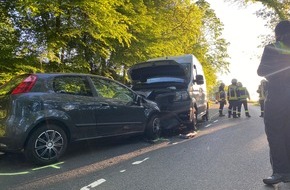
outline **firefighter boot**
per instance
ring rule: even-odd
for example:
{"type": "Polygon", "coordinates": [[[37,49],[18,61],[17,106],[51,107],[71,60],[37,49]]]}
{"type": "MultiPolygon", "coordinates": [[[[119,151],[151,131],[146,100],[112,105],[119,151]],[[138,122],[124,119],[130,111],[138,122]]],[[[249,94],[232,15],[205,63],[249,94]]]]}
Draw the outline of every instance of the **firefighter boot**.
{"type": "Polygon", "coordinates": [[[219,114],[220,118],[221,117],[225,116],[220,109],[219,114]]]}
{"type": "Polygon", "coordinates": [[[238,118],[235,111],[234,113],[233,111],[233,118],[238,118]]]}
{"type": "Polygon", "coordinates": [[[231,118],[232,113],[230,112],[232,111],[228,111],[228,118],[231,118]]]}

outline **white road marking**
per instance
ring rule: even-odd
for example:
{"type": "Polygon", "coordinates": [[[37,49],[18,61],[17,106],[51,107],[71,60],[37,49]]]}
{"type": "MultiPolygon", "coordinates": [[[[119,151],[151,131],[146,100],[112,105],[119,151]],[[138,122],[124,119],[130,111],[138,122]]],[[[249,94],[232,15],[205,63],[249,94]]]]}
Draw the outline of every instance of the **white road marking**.
{"type": "Polygon", "coordinates": [[[173,145],[180,144],[178,142],[174,142],[174,143],[171,144],[173,145]]]}
{"type": "Polygon", "coordinates": [[[123,173],[127,170],[121,170],[120,173],[123,173]]]}
{"type": "Polygon", "coordinates": [[[133,162],[132,165],[135,165],[140,164],[145,161],[149,159],[148,157],[140,161],[133,162]]]}
{"type": "Polygon", "coordinates": [[[4,155],[5,153],[4,152],[0,152],[0,155],[4,155]]]}
{"type": "Polygon", "coordinates": [[[104,179],[100,179],[92,183],[87,186],[81,188],[80,190],[91,190],[89,189],[94,188],[107,181],[104,179]]]}
{"type": "Polygon", "coordinates": [[[209,124],[205,126],[205,128],[209,127],[213,124],[209,124]]]}
{"type": "Polygon", "coordinates": [[[215,120],[215,121],[212,122],[214,123],[219,122],[217,121],[219,120],[215,120]]]}

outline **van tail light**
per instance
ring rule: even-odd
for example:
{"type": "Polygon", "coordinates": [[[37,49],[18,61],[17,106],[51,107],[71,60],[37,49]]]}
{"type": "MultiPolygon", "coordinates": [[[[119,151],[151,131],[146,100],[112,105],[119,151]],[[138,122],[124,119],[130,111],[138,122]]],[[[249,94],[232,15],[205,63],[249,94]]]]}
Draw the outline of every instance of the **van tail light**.
{"type": "Polygon", "coordinates": [[[30,91],[34,85],[37,79],[37,76],[35,75],[31,75],[26,78],[13,90],[11,94],[13,95],[22,93],[26,93],[30,91]]]}

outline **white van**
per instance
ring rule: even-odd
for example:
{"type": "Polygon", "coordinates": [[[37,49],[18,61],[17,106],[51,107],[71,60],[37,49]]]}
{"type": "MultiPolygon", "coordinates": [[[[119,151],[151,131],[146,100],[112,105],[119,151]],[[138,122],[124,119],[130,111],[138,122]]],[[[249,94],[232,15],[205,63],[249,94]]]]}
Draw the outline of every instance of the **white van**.
{"type": "Polygon", "coordinates": [[[151,59],[145,62],[134,65],[130,68],[128,72],[132,82],[132,89],[138,93],[153,101],[157,102],[162,114],[162,122],[161,124],[164,129],[170,129],[182,125],[184,125],[192,129],[196,129],[197,118],[208,120],[208,102],[207,100],[205,79],[203,69],[200,63],[194,55],[188,54],[186,55],[162,57],[151,59]]]}

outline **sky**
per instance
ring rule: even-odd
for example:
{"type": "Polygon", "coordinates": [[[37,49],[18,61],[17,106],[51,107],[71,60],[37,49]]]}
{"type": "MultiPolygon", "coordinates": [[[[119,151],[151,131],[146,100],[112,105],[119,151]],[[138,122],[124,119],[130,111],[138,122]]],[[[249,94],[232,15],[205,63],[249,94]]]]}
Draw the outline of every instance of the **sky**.
{"type": "Polygon", "coordinates": [[[230,85],[233,78],[235,78],[245,86],[248,90],[250,94],[252,100],[258,100],[258,93],[256,92],[262,78],[257,75],[257,69],[259,65],[261,56],[263,52],[263,48],[258,48],[259,45],[261,45],[261,40],[259,36],[267,34],[271,34],[273,32],[265,26],[266,21],[263,20],[255,15],[255,12],[261,8],[262,4],[251,4],[246,7],[240,7],[237,5],[226,3],[222,0],[206,0],[211,4],[211,8],[216,11],[215,12],[217,16],[221,21],[224,25],[224,29],[223,36],[230,44],[228,48],[228,53],[231,58],[229,59],[230,65],[229,69],[231,73],[223,74],[218,76],[219,80],[223,81],[226,85],[230,85]]]}

